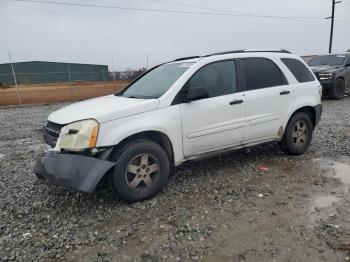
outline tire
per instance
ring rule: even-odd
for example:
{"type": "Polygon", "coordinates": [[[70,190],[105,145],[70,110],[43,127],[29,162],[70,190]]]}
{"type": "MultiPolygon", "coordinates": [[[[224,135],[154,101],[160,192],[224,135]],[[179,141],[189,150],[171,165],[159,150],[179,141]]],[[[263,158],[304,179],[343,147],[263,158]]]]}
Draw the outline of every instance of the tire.
{"type": "Polygon", "coordinates": [[[279,144],[281,149],[286,153],[292,155],[300,155],[304,153],[308,148],[312,140],[313,126],[309,115],[303,112],[298,112],[292,116],[288,123],[282,139],[279,144]]]}
{"type": "Polygon", "coordinates": [[[334,84],[332,88],[331,89],[330,88],[328,93],[331,98],[337,100],[339,100],[344,97],[345,93],[345,81],[342,79],[336,79],[334,84]]]}
{"type": "Polygon", "coordinates": [[[139,202],[150,198],[160,192],[165,185],[168,179],[170,168],[169,158],[163,148],[158,144],[152,141],[139,139],[125,144],[111,159],[117,164],[111,177],[113,187],[121,198],[129,202],[139,202]]]}

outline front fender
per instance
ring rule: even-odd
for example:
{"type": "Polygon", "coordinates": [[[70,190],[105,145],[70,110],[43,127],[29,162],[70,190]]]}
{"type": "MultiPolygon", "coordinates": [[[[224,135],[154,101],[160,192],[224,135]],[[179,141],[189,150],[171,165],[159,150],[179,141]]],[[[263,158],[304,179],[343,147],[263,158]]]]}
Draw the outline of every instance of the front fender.
{"type": "Polygon", "coordinates": [[[151,131],[160,132],[168,137],[173,147],[175,164],[183,158],[182,145],[182,140],[181,119],[179,105],[169,107],[124,118],[104,123],[101,124],[97,144],[97,146],[113,146],[118,144],[125,139],[131,136],[142,132],[151,131]]]}

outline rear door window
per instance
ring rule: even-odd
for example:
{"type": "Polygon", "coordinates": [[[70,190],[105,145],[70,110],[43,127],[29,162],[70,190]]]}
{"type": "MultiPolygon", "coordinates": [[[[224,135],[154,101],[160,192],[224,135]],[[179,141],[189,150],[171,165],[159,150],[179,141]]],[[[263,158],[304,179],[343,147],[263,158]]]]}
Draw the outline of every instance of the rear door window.
{"type": "Polygon", "coordinates": [[[264,58],[245,58],[240,60],[242,66],[244,78],[245,78],[245,83],[247,90],[252,90],[265,88],[277,86],[286,85],[287,83],[286,79],[279,67],[275,63],[268,59],[264,58]]]}
{"type": "Polygon", "coordinates": [[[296,59],[288,58],[281,58],[281,61],[285,64],[295,77],[297,80],[297,81],[301,83],[315,81],[315,77],[314,76],[306,66],[300,61],[296,59]]]}

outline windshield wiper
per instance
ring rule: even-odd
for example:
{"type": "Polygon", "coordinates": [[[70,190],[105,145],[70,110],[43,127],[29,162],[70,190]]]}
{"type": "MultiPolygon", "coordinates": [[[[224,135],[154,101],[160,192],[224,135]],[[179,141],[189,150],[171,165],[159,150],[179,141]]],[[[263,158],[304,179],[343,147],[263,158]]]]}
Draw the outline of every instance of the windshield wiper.
{"type": "Polygon", "coordinates": [[[141,99],[141,97],[139,97],[132,95],[133,96],[128,96],[125,98],[132,98],[137,99],[141,99]]]}
{"type": "Polygon", "coordinates": [[[117,93],[113,95],[126,98],[139,99],[158,99],[158,97],[154,96],[138,96],[136,95],[124,96],[124,94],[121,94],[117,93]]]}
{"type": "Polygon", "coordinates": [[[153,96],[138,96],[132,95],[130,96],[123,96],[126,98],[143,99],[156,99],[159,97],[153,96]]]}

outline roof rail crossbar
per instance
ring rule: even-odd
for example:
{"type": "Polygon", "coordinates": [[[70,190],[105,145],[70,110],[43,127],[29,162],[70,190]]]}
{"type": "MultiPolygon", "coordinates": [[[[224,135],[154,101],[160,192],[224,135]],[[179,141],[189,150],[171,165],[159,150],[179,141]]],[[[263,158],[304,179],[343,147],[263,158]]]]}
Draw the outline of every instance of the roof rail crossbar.
{"type": "Polygon", "coordinates": [[[265,52],[280,53],[287,53],[291,54],[291,52],[287,50],[283,49],[245,49],[244,52],[265,52]]]}
{"type": "Polygon", "coordinates": [[[178,58],[174,60],[173,61],[173,62],[199,58],[204,57],[208,57],[216,55],[234,54],[237,53],[256,53],[260,52],[275,53],[284,53],[291,54],[291,52],[287,50],[283,49],[244,49],[240,50],[235,50],[222,52],[214,53],[202,56],[193,56],[178,58]]]}
{"type": "Polygon", "coordinates": [[[190,57],[186,57],[178,58],[172,61],[179,61],[193,59],[200,58],[200,56],[188,56],[190,57]]]}
{"type": "Polygon", "coordinates": [[[231,54],[236,53],[242,53],[245,51],[243,50],[231,50],[233,51],[229,51],[214,53],[207,55],[204,56],[207,57],[217,55],[231,54]]]}
{"type": "Polygon", "coordinates": [[[277,53],[286,53],[290,54],[292,53],[287,50],[281,49],[271,50],[265,49],[267,50],[259,49],[246,49],[242,50],[238,50],[228,51],[216,53],[214,53],[206,56],[221,55],[229,54],[240,53],[259,52],[277,53]]]}

